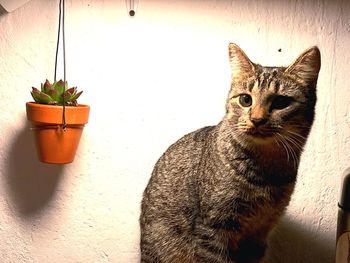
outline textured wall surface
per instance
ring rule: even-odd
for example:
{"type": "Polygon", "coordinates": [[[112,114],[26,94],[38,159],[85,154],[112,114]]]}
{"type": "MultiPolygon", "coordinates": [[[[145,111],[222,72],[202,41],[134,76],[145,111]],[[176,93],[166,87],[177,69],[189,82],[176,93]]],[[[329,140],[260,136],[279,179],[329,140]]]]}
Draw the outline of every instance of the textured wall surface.
{"type": "Polygon", "coordinates": [[[235,42],[243,48],[253,61],[266,65],[289,65],[304,49],[317,44],[322,52],[322,66],[319,78],[317,112],[316,120],[300,165],[298,183],[288,210],[272,236],[267,263],[332,263],[334,256],[337,204],[343,171],[350,163],[350,87],[348,83],[350,59],[350,0],[318,0],[306,1],[290,0],[242,1],[207,0],[187,1],[140,0],[135,18],[128,17],[124,0],[66,0],[67,76],[70,84],[85,91],[79,102],[91,105],[90,123],[85,128],[75,163],[64,166],[43,165],[37,161],[31,133],[25,117],[25,102],[31,100],[29,93],[31,86],[37,86],[47,78],[53,79],[55,46],[58,10],[58,1],[33,0],[11,13],[0,12],[0,262],[17,262],[139,262],[139,230],[138,221],[141,196],[155,162],[165,149],[182,135],[200,127],[218,123],[224,114],[224,105],[229,86],[230,75],[227,47],[229,42],[235,42]]]}

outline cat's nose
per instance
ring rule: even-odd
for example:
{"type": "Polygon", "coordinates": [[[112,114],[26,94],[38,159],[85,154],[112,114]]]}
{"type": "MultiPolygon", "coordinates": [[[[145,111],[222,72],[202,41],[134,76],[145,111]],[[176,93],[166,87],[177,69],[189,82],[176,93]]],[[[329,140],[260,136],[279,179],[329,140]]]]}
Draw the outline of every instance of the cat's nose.
{"type": "Polygon", "coordinates": [[[258,127],[263,125],[267,123],[268,120],[265,118],[252,118],[251,121],[256,128],[258,128],[258,127]]]}

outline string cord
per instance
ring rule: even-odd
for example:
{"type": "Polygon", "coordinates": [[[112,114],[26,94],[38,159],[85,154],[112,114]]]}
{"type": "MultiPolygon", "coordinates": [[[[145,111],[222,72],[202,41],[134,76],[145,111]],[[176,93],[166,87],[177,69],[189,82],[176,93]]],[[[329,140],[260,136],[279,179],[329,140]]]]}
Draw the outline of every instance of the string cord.
{"type": "MultiPolygon", "coordinates": [[[[56,48],[55,61],[54,80],[56,83],[57,79],[57,71],[58,57],[61,35],[61,30],[62,32],[63,63],[64,77],[64,92],[66,89],[66,59],[65,38],[65,0],[60,0],[59,3],[59,21],[58,25],[57,44],[56,48]]],[[[60,128],[64,130],[65,132],[67,127],[72,128],[81,129],[85,126],[84,125],[78,124],[71,124],[67,125],[66,123],[65,114],[66,105],[64,94],[63,92],[62,96],[63,104],[63,108],[62,125],[43,125],[31,128],[32,129],[56,129],[60,128]]]]}
{"type": "Polygon", "coordinates": [[[57,78],[56,79],[57,75],[57,69],[58,55],[60,39],[61,27],[61,11],[62,13],[61,6],[61,1],[63,0],[60,0],[59,5],[59,18],[58,25],[57,42],[56,46],[55,63],[54,78],[54,82],[56,82],[57,78]]]}
{"type": "Polygon", "coordinates": [[[62,125],[63,130],[67,127],[66,123],[65,112],[65,96],[64,96],[66,88],[67,83],[66,82],[66,59],[65,38],[65,0],[60,0],[59,3],[59,21],[58,26],[57,41],[55,59],[54,82],[55,81],[56,83],[57,79],[57,71],[58,57],[60,41],[61,33],[61,29],[62,31],[62,39],[63,57],[63,61],[64,81],[64,91],[62,95],[63,106],[62,125]],[[61,26],[62,23],[62,28],[61,26]]]}

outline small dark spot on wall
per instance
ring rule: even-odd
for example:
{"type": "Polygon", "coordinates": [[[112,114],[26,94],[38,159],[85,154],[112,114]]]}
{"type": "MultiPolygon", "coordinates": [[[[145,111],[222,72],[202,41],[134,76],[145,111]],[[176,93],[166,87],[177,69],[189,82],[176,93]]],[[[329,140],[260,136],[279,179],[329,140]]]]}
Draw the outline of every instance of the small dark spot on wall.
{"type": "Polygon", "coordinates": [[[282,52],[282,49],[280,48],[279,47],[278,52],[282,52]]]}

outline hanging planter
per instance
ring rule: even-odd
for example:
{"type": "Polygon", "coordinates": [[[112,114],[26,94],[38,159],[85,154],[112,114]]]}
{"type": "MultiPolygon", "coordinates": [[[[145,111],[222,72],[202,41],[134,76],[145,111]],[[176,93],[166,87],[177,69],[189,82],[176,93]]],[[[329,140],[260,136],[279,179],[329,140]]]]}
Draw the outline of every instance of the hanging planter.
{"type": "Polygon", "coordinates": [[[59,22],[57,44],[55,64],[55,73],[54,77],[55,81],[51,84],[48,80],[43,84],[41,84],[41,89],[32,88],[31,94],[35,102],[26,102],[27,119],[32,123],[32,129],[34,133],[39,160],[42,162],[56,164],[64,164],[73,162],[79,143],[84,126],[88,122],[90,106],[86,105],[78,104],[77,100],[83,91],[77,92],[77,87],[69,88],[66,81],[65,43],[64,26],[64,0],[60,0],[59,5],[59,22]],[[61,22],[62,24],[64,76],[64,80],[56,81],[57,61],[61,28],[61,22]]]}
{"type": "Polygon", "coordinates": [[[66,126],[64,129],[61,124],[62,116],[62,108],[60,107],[48,105],[43,105],[31,102],[26,103],[27,117],[29,121],[31,121],[33,128],[39,160],[42,162],[56,164],[64,164],[73,162],[79,143],[84,126],[88,122],[89,112],[89,106],[85,105],[71,106],[66,108],[66,126]]]}
{"type": "Polygon", "coordinates": [[[42,85],[41,92],[34,87],[31,93],[35,101],[26,103],[27,119],[32,123],[39,160],[46,163],[60,164],[64,164],[73,162],[84,126],[88,121],[90,107],[86,105],[77,104],[77,99],[82,92],[77,93],[76,88],[67,89],[65,84],[62,80],[51,85],[48,80],[42,85]]]}

